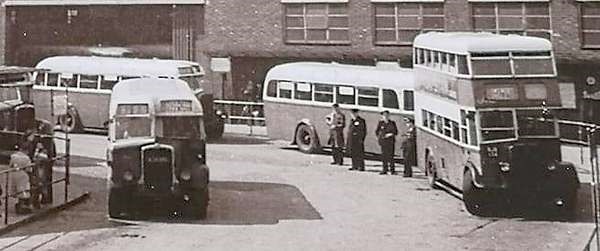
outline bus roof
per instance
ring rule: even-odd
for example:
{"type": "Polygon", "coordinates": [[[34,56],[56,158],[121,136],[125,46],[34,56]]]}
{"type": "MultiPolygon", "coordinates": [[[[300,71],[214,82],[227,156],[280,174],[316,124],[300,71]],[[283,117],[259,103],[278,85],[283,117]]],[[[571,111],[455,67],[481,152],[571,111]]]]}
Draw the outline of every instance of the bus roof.
{"type": "Polygon", "coordinates": [[[430,32],[416,36],[413,46],[417,47],[456,53],[462,54],[466,54],[474,52],[497,52],[520,51],[548,51],[552,50],[552,46],[549,40],[541,38],[516,35],[503,35],[484,32],[430,32]]]}
{"type": "MultiPolygon", "coordinates": [[[[191,61],[156,59],[123,58],[113,57],[83,56],[55,56],[42,59],[35,67],[39,69],[45,69],[54,72],[78,74],[117,76],[158,76],[175,77],[181,75],[177,68],[184,67],[199,66],[199,64],[191,61]]],[[[200,74],[204,73],[200,66],[200,74]]]]}
{"type": "Polygon", "coordinates": [[[270,69],[267,74],[266,81],[273,80],[285,80],[303,82],[331,84],[342,84],[354,86],[372,86],[392,88],[413,88],[414,84],[413,70],[399,67],[393,68],[387,64],[383,67],[354,65],[334,63],[306,62],[296,62],[278,65],[270,69]]]}
{"type": "Polygon", "coordinates": [[[141,78],[121,81],[114,86],[111,96],[110,107],[113,112],[117,104],[151,104],[158,105],[161,100],[191,100],[195,107],[193,111],[201,111],[200,105],[194,94],[185,81],[177,79],[142,78],[141,78]]]}

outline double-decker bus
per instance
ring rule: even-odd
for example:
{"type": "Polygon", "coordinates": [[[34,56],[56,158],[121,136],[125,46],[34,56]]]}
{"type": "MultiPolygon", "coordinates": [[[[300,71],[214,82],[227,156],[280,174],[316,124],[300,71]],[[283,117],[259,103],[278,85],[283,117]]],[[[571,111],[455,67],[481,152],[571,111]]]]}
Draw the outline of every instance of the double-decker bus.
{"type": "MultiPolygon", "coordinates": [[[[204,107],[206,112],[205,118],[207,135],[215,138],[220,137],[223,131],[223,119],[213,111],[212,96],[204,92],[201,85],[201,79],[205,74],[203,69],[198,63],[187,61],[175,60],[126,58],[91,56],[57,56],[44,59],[37,64],[36,68],[46,70],[35,75],[34,98],[42,102],[48,103],[52,96],[63,95],[68,89],[69,95],[69,109],[67,115],[58,121],[65,130],[72,131],[81,130],[85,128],[94,129],[107,129],[105,123],[108,119],[108,105],[113,86],[120,81],[128,79],[146,77],[156,77],[166,79],[181,79],[187,82],[204,107]]],[[[49,109],[39,111],[39,115],[48,120],[52,119],[49,109]]]]}
{"type": "Polygon", "coordinates": [[[561,161],[560,141],[557,121],[552,115],[552,109],[562,107],[551,43],[545,39],[513,35],[502,35],[487,33],[441,33],[433,32],[417,36],[414,43],[415,99],[415,123],[417,127],[417,142],[418,166],[425,167],[431,186],[444,185],[461,192],[467,210],[474,215],[485,215],[493,210],[523,206],[522,202],[537,202],[560,208],[560,212],[568,212],[575,203],[577,188],[579,184],[576,172],[572,164],[561,161]]]}
{"type": "MultiPolygon", "coordinates": [[[[337,103],[346,115],[346,123],[349,123],[349,109],[358,108],[367,124],[367,133],[365,141],[365,153],[379,153],[380,149],[378,145],[375,130],[381,111],[386,110],[390,111],[390,118],[397,122],[399,134],[406,132],[407,128],[404,118],[413,118],[413,74],[412,70],[399,67],[398,63],[381,62],[376,66],[363,66],[332,63],[304,62],[298,62],[278,65],[268,71],[264,84],[264,92],[263,96],[267,133],[269,138],[284,140],[296,145],[302,152],[311,153],[317,152],[326,147],[329,133],[325,118],[331,111],[333,103],[337,103]]],[[[400,140],[397,140],[396,155],[401,156],[400,140]]]]}

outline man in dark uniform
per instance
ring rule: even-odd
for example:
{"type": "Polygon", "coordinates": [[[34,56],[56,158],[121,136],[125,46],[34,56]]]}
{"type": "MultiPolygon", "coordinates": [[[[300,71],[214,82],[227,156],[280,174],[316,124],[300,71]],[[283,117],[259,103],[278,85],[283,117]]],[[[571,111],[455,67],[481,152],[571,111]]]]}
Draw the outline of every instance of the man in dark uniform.
{"type": "Polygon", "coordinates": [[[378,123],[376,131],[377,138],[382,150],[381,158],[383,165],[383,170],[379,173],[382,175],[386,175],[389,169],[390,174],[394,175],[395,173],[394,161],[395,145],[395,138],[398,133],[397,128],[395,122],[389,119],[389,111],[385,111],[381,112],[382,118],[378,123]]]}
{"type": "Polygon", "coordinates": [[[329,136],[328,143],[331,145],[332,151],[333,162],[331,164],[343,165],[343,154],[344,138],[343,131],[345,127],[345,115],[341,111],[338,104],[333,104],[332,109],[334,110],[326,118],[326,122],[329,127],[329,136]]]}
{"type": "Polygon", "coordinates": [[[412,168],[416,162],[416,132],[414,124],[414,120],[410,118],[406,118],[407,125],[408,131],[403,135],[406,137],[402,143],[404,163],[404,170],[403,177],[412,177],[412,168]]]}
{"type": "Polygon", "coordinates": [[[364,151],[364,142],[366,134],[366,123],[364,119],[358,114],[359,110],[357,109],[352,109],[351,116],[352,117],[348,132],[347,141],[347,148],[351,154],[352,162],[352,167],[348,170],[356,170],[363,171],[365,170],[364,151]]]}

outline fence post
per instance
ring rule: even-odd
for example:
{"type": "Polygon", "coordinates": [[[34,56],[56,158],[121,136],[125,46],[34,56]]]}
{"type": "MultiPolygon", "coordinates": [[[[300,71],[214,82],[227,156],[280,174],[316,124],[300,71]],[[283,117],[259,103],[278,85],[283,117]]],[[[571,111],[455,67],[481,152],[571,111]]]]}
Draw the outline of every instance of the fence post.
{"type": "Polygon", "coordinates": [[[5,215],[4,220],[4,224],[7,225],[8,223],[8,208],[9,186],[9,172],[6,172],[5,175],[5,189],[4,194],[5,192],[4,201],[4,213],[5,215]]]}

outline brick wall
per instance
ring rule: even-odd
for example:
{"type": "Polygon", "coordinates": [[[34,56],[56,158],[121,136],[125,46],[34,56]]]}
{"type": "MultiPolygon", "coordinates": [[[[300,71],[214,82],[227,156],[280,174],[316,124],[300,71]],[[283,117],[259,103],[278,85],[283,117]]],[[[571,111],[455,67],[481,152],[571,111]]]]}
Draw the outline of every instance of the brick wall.
{"type": "MultiPolygon", "coordinates": [[[[229,0],[212,0],[207,2],[205,8],[206,12],[205,21],[206,33],[198,37],[198,50],[200,61],[208,68],[208,61],[211,56],[220,56],[276,58],[293,58],[301,60],[326,59],[342,61],[353,59],[371,62],[375,59],[392,60],[400,58],[405,63],[409,63],[411,55],[410,46],[374,46],[373,41],[373,7],[370,0],[350,0],[348,4],[351,44],[334,46],[322,45],[292,45],[284,43],[283,25],[284,13],[284,5],[278,0],[246,0],[241,7],[240,2],[229,0]]],[[[600,59],[600,50],[581,49],[581,44],[579,40],[579,26],[578,3],[572,0],[553,0],[550,5],[551,11],[553,35],[552,39],[559,63],[570,63],[574,61],[591,61],[600,59]]],[[[471,11],[469,3],[465,0],[445,0],[446,31],[468,31],[472,29],[471,11]]],[[[207,77],[213,81],[220,81],[221,77],[212,74],[207,77]]],[[[226,83],[229,93],[235,88],[233,83],[226,83]]],[[[212,86],[211,89],[216,93],[220,93],[220,87],[212,86]]],[[[234,75],[229,75],[229,80],[236,80],[234,64],[234,75]]],[[[577,74],[566,70],[566,74],[577,74]]],[[[261,72],[268,69],[256,69],[261,72]]]]}

